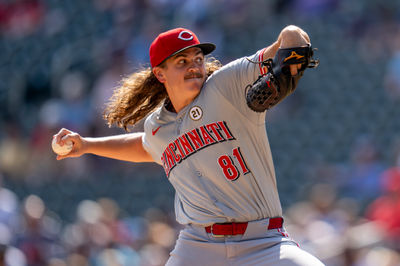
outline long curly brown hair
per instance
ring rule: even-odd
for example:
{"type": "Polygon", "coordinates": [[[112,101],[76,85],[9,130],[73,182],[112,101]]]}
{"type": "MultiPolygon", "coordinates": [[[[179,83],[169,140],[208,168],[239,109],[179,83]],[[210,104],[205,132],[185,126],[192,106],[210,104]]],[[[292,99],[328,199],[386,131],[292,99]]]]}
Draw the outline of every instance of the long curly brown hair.
{"type": "MultiPolygon", "coordinates": [[[[103,116],[110,128],[113,124],[128,131],[128,126],[132,126],[145,117],[161,105],[168,96],[164,85],[160,83],[153,73],[150,67],[138,70],[138,71],[121,80],[121,85],[114,90],[113,94],[107,103],[103,116]]],[[[215,71],[222,67],[222,65],[216,58],[210,57],[206,59],[205,64],[207,76],[210,76],[215,71]]]]}

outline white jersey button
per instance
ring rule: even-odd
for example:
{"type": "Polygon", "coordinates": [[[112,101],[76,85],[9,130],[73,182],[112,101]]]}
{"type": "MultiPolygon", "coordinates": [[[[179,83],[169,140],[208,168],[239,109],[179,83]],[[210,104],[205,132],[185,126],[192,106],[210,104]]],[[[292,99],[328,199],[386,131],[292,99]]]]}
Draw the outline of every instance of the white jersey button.
{"type": "Polygon", "coordinates": [[[196,173],[199,177],[203,175],[202,174],[200,171],[196,171],[196,173]]]}
{"type": "Polygon", "coordinates": [[[177,121],[178,123],[182,123],[182,118],[178,118],[177,121]]]}

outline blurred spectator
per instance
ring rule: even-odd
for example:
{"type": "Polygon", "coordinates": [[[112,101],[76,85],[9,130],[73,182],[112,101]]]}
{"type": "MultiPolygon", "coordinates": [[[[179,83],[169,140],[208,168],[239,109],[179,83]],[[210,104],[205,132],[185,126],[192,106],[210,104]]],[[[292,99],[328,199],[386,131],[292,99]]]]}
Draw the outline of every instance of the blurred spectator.
{"type": "Polygon", "coordinates": [[[348,200],[346,201],[338,200],[336,189],[332,185],[326,184],[316,184],[310,188],[308,200],[303,201],[292,205],[287,211],[285,215],[287,219],[287,227],[290,234],[304,249],[313,253],[327,265],[344,265],[342,255],[346,247],[344,239],[340,236],[344,235],[349,227],[354,223],[357,218],[357,205],[354,201],[348,200]]]}
{"type": "Polygon", "coordinates": [[[60,102],[62,111],[59,123],[71,128],[78,129],[86,133],[90,124],[91,117],[90,106],[90,99],[87,95],[89,86],[87,78],[82,72],[78,71],[72,71],[65,74],[60,83],[60,92],[62,101],[60,102]]]}
{"type": "Polygon", "coordinates": [[[310,18],[323,16],[332,12],[339,6],[341,0],[290,0],[291,4],[286,6],[288,9],[287,11],[292,14],[300,15],[304,18],[310,18]]]}
{"type": "Polygon", "coordinates": [[[129,65],[134,66],[142,65],[145,66],[149,61],[149,47],[154,38],[154,33],[159,31],[162,27],[159,18],[151,14],[147,14],[143,19],[143,24],[142,28],[139,33],[135,34],[128,44],[126,48],[126,55],[129,65]]]}
{"type": "Polygon", "coordinates": [[[400,212],[399,214],[400,206],[400,167],[395,167],[387,170],[382,174],[381,179],[381,186],[383,191],[383,195],[374,200],[370,206],[368,207],[366,217],[374,221],[384,230],[386,239],[390,246],[400,252],[400,212]]]}
{"type": "Polygon", "coordinates": [[[391,257],[386,259],[383,253],[373,253],[383,248],[385,239],[379,227],[375,224],[364,219],[360,214],[360,206],[356,200],[348,198],[338,198],[335,187],[329,184],[315,184],[310,189],[309,194],[309,199],[292,205],[285,214],[285,218],[287,223],[287,228],[292,237],[306,250],[311,251],[319,257],[327,266],[348,265],[352,266],[365,265],[378,265],[395,266],[399,262],[398,257],[394,250],[389,249],[385,249],[391,257]],[[381,259],[381,263],[375,263],[381,259]],[[377,255],[373,258],[371,254],[377,255]]]}
{"type": "MultiPolygon", "coordinates": [[[[17,227],[20,210],[19,209],[19,202],[17,197],[15,193],[7,188],[3,187],[3,177],[0,171],[0,225],[4,226],[9,233],[13,235],[17,232],[17,227]]],[[[12,240],[8,238],[7,233],[0,234],[0,239],[5,238],[5,240],[0,241],[0,243],[7,244],[12,240]]]]}
{"type": "Polygon", "coordinates": [[[132,247],[132,238],[124,223],[120,222],[118,218],[119,214],[119,208],[115,201],[104,198],[97,202],[88,200],[82,201],[79,205],[77,211],[78,221],[66,227],[63,238],[65,244],[72,253],[83,258],[87,258],[91,265],[99,266],[118,265],[140,265],[140,258],[137,252],[132,247]]]}
{"type": "MultiPolygon", "coordinates": [[[[24,253],[19,249],[12,246],[7,246],[4,255],[4,260],[5,266],[29,266],[29,262],[28,262],[24,253]]],[[[5,246],[1,247],[4,248],[4,247],[5,246]]]]}
{"type": "Polygon", "coordinates": [[[354,5],[357,14],[348,14],[352,16],[353,26],[352,35],[358,39],[358,52],[362,58],[366,63],[374,64],[378,61],[382,60],[386,61],[398,48],[398,36],[400,28],[399,29],[398,12],[399,6],[398,2],[390,1],[375,1],[363,2],[361,1],[354,5]],[[375,36],[372,39],[371,36],[375,36]]]}
{"type": "Polygon", "coordinates": [[[15,239],[16,247],[20,248],[25,255],[26,255],[27,263],[32,266],[40,266],[45,264],[51,257],[63,255],[63,249],[58,241],[58,237],[61,226],[57,220],[50,216],[42,199],[35,195],[30,195],[24,200],[22,217],[20,227],[15,239]]]}
{"type": "Polygon", "coordinates": [[[23,37],[35,33],[42,21],[45,10],[44,3],[40,0],[16,0],[12,1],[7,1],[0,4],[0,29],[3,33],[9,37],[23,37]]]}
{"type": "Polygon", "coordinates": [[[123,50],[117,50],[112,53],[108,66],[105,70],[97,79],[94,84],[90,97],[92,103],[91,108],[90,115],[93,122],[93,128],[99,136],[105,134],[105,132],[110,130],[106,124],[102,116],[106,103],[110,98],[115,87],[118,86],[118,82],[122,79],[120,78],[126,74],[127,74],[127,70],[126,59],[123,50]]]}
{"type": "Polygon", "coordinates": [[[400,99],[400,37],[395,37],[398,39],[394,39],[399,42],[399,50],[395,52],[395,53],[388,63],[386,73],[384,78],[385,80],[385,87],[386,93],[389,99],[393,100],[397,100],[400,99]]]}
{"type": "Polygon", "coordinates": [[[28,164],[29,146],[27,145],[27,141],[22,134],[19,123],[13,121],[9,121],[2,130],[2,134],[3,136],[0,140],[0,168],[3,173],[14,178],[23,178],[26,174],[26,168],[20,166],[28,164]]]}
{"type": "Polygon", "coordinates": [[[341,181],[339,185],[342,196],[356,199],[361,205],[363,207],[381,194],[381,192],[379,184],[380,180],[379,178],[385,167],[382,161],[376,145],[369,136],[359,136],[351,148],[350,161],[347,167],[347,170],[344,176],[340,177],[341,181]]]}

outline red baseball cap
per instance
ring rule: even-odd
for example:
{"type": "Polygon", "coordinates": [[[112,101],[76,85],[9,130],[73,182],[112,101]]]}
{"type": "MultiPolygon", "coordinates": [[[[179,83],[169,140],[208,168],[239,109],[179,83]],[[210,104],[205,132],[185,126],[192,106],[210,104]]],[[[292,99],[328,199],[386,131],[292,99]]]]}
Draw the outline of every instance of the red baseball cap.
{"type": "Polygon", "coordinates": [[[196,35],[191,31],[187,29],[181,28],[177,28],[161,33],[157,37],[152,43],[149,50],[151,67],[157,66],[170,57],[186,49],[193,47],[199,47],[203,52],[205,56],[210,53],[217,47],[211,43],[200,43],[196,35]]]}

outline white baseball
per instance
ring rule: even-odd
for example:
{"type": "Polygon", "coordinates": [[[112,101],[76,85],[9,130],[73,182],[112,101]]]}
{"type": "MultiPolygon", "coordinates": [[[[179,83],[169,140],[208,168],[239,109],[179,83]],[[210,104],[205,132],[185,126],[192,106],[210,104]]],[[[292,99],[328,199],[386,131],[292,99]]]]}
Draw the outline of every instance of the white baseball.
{"type": "Polygon", "coordinates": [[[59,155],[65,155],[69,153],[72,150],[73,146],[73,142],[71,140],[65,141],[64,145],[62,146],[56,143],[56,138],[53,138],[52,144],[52,148],[55,153],[59,155]]]}

